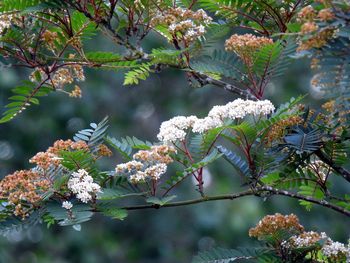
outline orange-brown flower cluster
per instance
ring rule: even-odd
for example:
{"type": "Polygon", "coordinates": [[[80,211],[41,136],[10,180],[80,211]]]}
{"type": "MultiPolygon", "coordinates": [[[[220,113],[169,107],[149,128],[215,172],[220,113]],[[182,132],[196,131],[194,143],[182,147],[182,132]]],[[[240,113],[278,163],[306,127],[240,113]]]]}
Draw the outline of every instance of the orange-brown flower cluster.
{"type": "Polygon", "coordinates": [[[136,160],[146,162],[157,162],[167,164],[174,162],[170,155],[171,154],[176,152],[175,148],[171,146],[165,145],[157,145],[151,147],[151,150],[141,150],[134,154],[133,157],[136,160]]]}
{"type": "Polygon", "coordinates": [[[113,155],[112,151],[104,144],[100,144],[98,150],[98,151],[99,156],[104,156],[109,157],[113,155]]]}
{"type": "Polygon", "coordinates": [[[271,143],[276,140],[280,139],[285,135],[287,128],[291,127],[295,125],[301,124],[303,121],[303,119],[299,116],[291,116],[286,119],[278,121],[278,122],[271,126],[271,127],[266,137],[267,143],[271,143]]]}
{"type": "Polygon", "coordinates": [[[325,22],[333,20],[335,16],[331,9],[326,8],[319,10],[321,11],[317,11],[311,6],[306,6],[299,12],[298,16],[299,20],[303,23],[301,27],[300,33],[303,38],[301,39],[299,44],[298,51],[306,50],[314,48],[319,48],[325,45],[328,41],[334,37],[335,29],[333,26],[328,26],[319,28],[317,24],[319,22],[325,22]]]}
{"type": "Polygon", "coordinates": [[[69,96],[75,98],[80,98],[82,97],[82,93],[81,88],[77,85],[75,85],[73,90],[70,92],[69,96]]]}
{"type": "MultiPolygon", "coordinates": [[[[72,84],[75,81],[84,81],[85,77],[83,67],[79,64],[74,63],[72,62],[72,63],[64,66],[58,69],[53,73],[51,75],[49,84],[51,84],[57,89],[61,89],[66,85],[72,84]]],[[[39,68],[34,71],[29,77],[30,81],[34,82],[36,81],[40,81],[44,80],[47,76],[43,69],[39,68]],[[38,78],[39,75],[39,80],[38,78]]],[[[81,90],[79,93],[79,91],[75,89],[74,94],[77,97],[81,96],[81,90]]],[[[70,53],[69,58],[70,59],[74,59],[74,55],[70,53]]]]}
{"type": "Polygon", "coordinates": [[[319,29],[318,28],[318,27],[316,23],[314,22],[308,22],[304,23],[301,27],[301,32],[302,34],[306,34],[314,32],[319,29]]]}
{"type": "Polygon", "coordinates": [[[29,215],[30,210],[42,200],[42,194],[50,188],[51,182],[38,172],[30,170],[22,170],[12,173],[14,174],[7,175],[4,179],[0,181],[0,197],[8,200],[9,204],[14,206],[14,215],[23,217],[23,218],[29,215]]]}
{"type": "Polygon", "coordinates": [[[273,40],[269,38],[265,37],[259,37],[251,34],[247,34],[241,35],[235,34],[225,41],[225,47],[226,51],[230,51],[234,52],[243,59],[246,63],[251,64],[252,60],[252,57],[255,52],[261,48],[266,45],[273,44],[273,40]]]}
{"type": "Polygon", "coordinates": [[[315,18],[317,14],[315,9],[311,6],[309,5],[303,8],[299,11],[298,16],[300,19],[307,20],[311,20],[315,18]]]}
{"type": "Polygon", "coordinates": [[[349,117],[350,111],[346,109],[344,109],[342,104],[338,104],[337,106],[335,100],[331,100],[322,105],[322,107],[328,114],[325,115],[326,117],[327,124],[332,123],[332,122],[337,126],[335,132],[336,134],[340,134],[346,129],[346,125],[339,125],[339,123],[345,123],[349,117]],[[334,116],[338,116],[335,119],[334,116]]]}
{"type": "Polygon", "coordinates": [[[81,141],[75,142],[71,140],[57,140],[52,147],[49,147],[46,152],[40,152],[30,159],[29,162],[35,164],[41,168],[46,170],[47,169],[52,166],[56,166],[57,167],[60,163],[59,153],[62,151],[77,150],[89,150],[88,146],[85,141],[81,141]]]}
{"type": "Polygon", "coordinates": [[[328,41],[334,37],[335,29],[333,28],[326,28],[321,31],[316,33],[306,40],[305,41],[301,41],[297,50],[299,51],[312,49],[313,48],[320,48],[327,44],[328,41]]]}
{"type": "Polygon", "coordinates": [[[323,9],[321,10],[320,10],[317,16],[321,21],[326,21],[333,20],[335,18],[335,14],[329,9],[323,9]]]}
{"type": "Polygon", "coordinates": [[[50,50],[54,51],[55,49],[55,41],[59,40],[58,39],[58,35],[57,32],[53,32],[49,30],[45,30],[45,32],[41,35],[41,39],[46,45],[50,50]]]}
{"type": "Polygon", "coordinates": [[[299,220],[297,216],[293,214],[288,215],[284,215],[277,213],[274,215],[269,215],[265,216],[262,220],[260,220],[258,224],[255,228],[251,228],[249,231],[249,236],[253,237],[262,238],[276,233],[277,231],[284,230],[292,232],[301,233],[304,231],[304,227],[299,223],[299,220]]]}
{"type": "Polygon", "coordinates": [[[207,15],[205,11],[201,9],[196,11],[193,11],[189,9],[185,9],[178,7],[173,7],[175,8],[170,8],[164,11],[158,12],[151,20],[151,26],[154,27],[158,25],[165,25],[168,29],[169,33],[179,41],[184,41],[187,43],[192,42],[202,35],[206,32],[205,27],[211,23],[212,18],[207,15]]]}

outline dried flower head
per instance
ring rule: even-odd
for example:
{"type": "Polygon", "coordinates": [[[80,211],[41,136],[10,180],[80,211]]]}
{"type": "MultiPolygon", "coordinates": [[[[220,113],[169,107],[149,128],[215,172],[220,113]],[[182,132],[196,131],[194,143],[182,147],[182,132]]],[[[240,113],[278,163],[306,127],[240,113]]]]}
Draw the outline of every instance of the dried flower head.
{"type": "Polygon", "coordinates": [[[269,144],[276,140],[281,140],[286,133],[288,128],[303,123],[304,119],[299,116],[293,115],[291,116],[290,116],[286,119],[281,120],[271,126],[270,129],[267,134],[266,138],[266,142],[269,144]]]}
{"type": "MultiPolygon", "coordinates": [[[[75,81],[85,81],[85,76],[83,68],[80,64],[75,63],[71,63],[59,68],[54,72],[50,73],[50,79],[49,84],[51,84],[57,89],[63,89],[64,86],[71,84],[75,81]]],[[[47,73],[41,68],[36,68],[29,77],[30,81],[34,82],[37,81],[42,81],[48,77],[47,73]]],[[[73,94],[76,97],[82,96],[81,95],[80,87],[76,86],[74,91],[69,95],[73,94]]],[[[69,59],[75,58],[73,54],[70,54],[69,59]]]]}
{"type": "Polygon", "coordinates": [[[58,36],[57,32],[53,32],[49,30],[45,30],[41,36],[41,40],[45,43],[48,48],[53,51],[56,49],[55,44],[56,41],[58,41],[58,36]]]}
{"type": "Polygon", "coordinates": [[[326,21],[333,20],[335,18],[335,14],[330,10],[332,9],[324,9],[320,10],[317,16],[321,21],[326,21]]]}
{"type": "Polygon", "coordinates": [[[98,155],[100,156],[104,156],[109,157],[113,155],[112,151],[104,144],[100,144],[98,150],[98,155]]]}
{"type": "Polygon", "coordinates": [[[335,29],[331,28],[326,28],[321,31],[319,31],[307,39],[300,42],[297,51],[299,51],[308,50],[314,48],[320,48],[327,44],[327,42],[333,38],[334,37],[335,29]]]}
{"type": "Polygon", "coordinates": [[[0,181],[0,197],[8,200],[9,204],[14,206],[14,214],[17,216],[25,217],[29,215],[31,209],[39,203],[42,199],[42,194],[50,188],[51,182],[47,179],[40,173],[36,171],[30,170],[20,170],[8,175],[0,181]]]}
{"type": "Polygon", "coordinates": [[[75,85],[73,90],[70,92],[69,96],[72,97],[76,98],[80,98],[82,97],[82,93],[81,88],[77,85],[75,85]]]}
{"type": "Polygon", "coordinates": [[[252,57],[256,51],[266,45],[273,44],[273,40],[269,38],[265,37],[259,37],[251,34],[247,34],[241,35],[235,34],[225,41],[225,49],[226,51],[230,51],[235,53],[240,57],[242,58],[245,63],[250,65],[252,62],[252,57]]]}
{"type": "Polygon", "coordinates": [[[304,34],[308,34],[314,32],[318,30],[318,27],[316,23],[314,22],[307,22],[303,24],[301,28],[301,33],[304,34]]]}
{"type": "Polygon", "coordinates": [[[307,6],[303,8],[299,11],[298,16],[300,19],[307,20],[311,20],[316,16],[316,12],[312,6],[310,5],[307,6]]]}
{"type": "Polygon", "coordinates": [[[262,238],[276,233],[277,231],[284,230],[288,231],[292,233],[300,233],[304,231],[304,226],[300,225],[299,220],[297,216],[293,214],[288,215],[284,215],[277,213],[274,215],[269,215],[265,216],[262,220],[260,220],[258,224],[255,228],[251,228],[249,231],[249,236],[253,237],[262,238]]]}
{"type": "Polygon", "coordinates": [[[46,152],[40,152],[30,159],[29,162],[35,164],[39,167],[45,170],[46,170],[52,166],[56,167],[60,165],[61,158],[59,156],[60,152],[63,151],[81,150],[85,150],[88,151],[89,149],[87,144],[83,141],[79,141],[75,142],[71,140],[56,140],[58,141],[54,142],[53,146],[48,148],[46,152]]]}

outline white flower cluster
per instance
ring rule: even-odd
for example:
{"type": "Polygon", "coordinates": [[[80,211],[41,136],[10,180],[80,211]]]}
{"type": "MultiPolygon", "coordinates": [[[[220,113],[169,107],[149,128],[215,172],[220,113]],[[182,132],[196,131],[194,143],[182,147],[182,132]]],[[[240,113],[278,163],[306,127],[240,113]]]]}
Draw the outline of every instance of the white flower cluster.
{"type": "Polygon", "coordinates": [[[10,27],[12,23],[11,24],[13,17],[13,15],[9,14],[1,14],[0,12],[0,34],[3,33],[3,32],[5,29],[10,27]]]}
{"type": "Polygon", "coordinates": [[[144,170],[146,171],[138,171],[134,174],[132,174],[129,176],[129,180],[132,182],[140,182],[144,181],[148,178],[155,180],[159,180],[162,174],[163,175],[167,170],[167,165],[163,163],[160,163],[149,167],[144,170]]]}
{"type": "Polygon", "coordinates": [[[273,104],[268,100],[255,101],[251,100],[236,99],[228,104],[219,106],[214,106],[210,111],[207,117],[199,119],[195,116],[186,117],[182,116],[178,116],[162,123],[160,127],[160,131],[156,138],[163,142],[168,144],[178,141],[182,141],[185,139],[188,129],[192,128],[192,131],[196,133],[203,133],[211,129],[223,126],[225,119],[235,120],[236,119],[241,119],[248,115],[258,116],[263,115],[267,115],[273,112],[275,108],[273,104]]]}
{"type": "Polygon", "coordinates": [[[185,139],[186,135],[186,130],[192,127],[193,127],[194,123],[199,119],[195,116],[191,116],[187,117],[181,116],[177,116],[175,117],[162,123],[160,127],[160,131],[157,136],[158,139],[163,142],[168,143],[176,141],[181,141],[185,139]]]}
{"type": "Polygon", "coordinates": [[[70,210],[73,206],[73,204],[72,203],[68,201],[64,201],[62,204],[62,207],[68,210],[70,210]]]}
{"type": "Polygon", "coordinates": [[[330,172],[330,168],[327,164],[320,160],[315,160],[309,164],[305,167],[303,168],[303,172],[306,173],[309,171],[316,175],[320,181],[324,182],[327,178],[327,176],[329,173],[330,172]]]}
{"type": "Polygon", "coordinates": [[[101,192],[101,188],[98,184],[93,182],[93,178],[89,175],[87,171],[83,169],[79,169],[78,172],[76,172],[72,173],[72,176],[68,181],[67,185],[69,190],[71,190],[76,196],[79,200],[85,203],[86,203],[92,200],[94,196],[95,195],[100,192],[101,192]]]}
{"type": "Polygon", "coordinates": [[[310,232],[304,232],[301,234],[297,236],[293,236],[290,238],[290,242],[292,242],[294,247],[302,248],[303,247],[307,247],[313,245],[317,242],[322,239],[326,239],[327,237],[326,233],[322,232],[320,235],[319,233],[312,231],[308,231],[310,232]]]}
{"type": "Polygon", "coordinates": [[[126,163],[122,163],[116,166],[115,170],[117,174],[123,174],[127,175],[130,182],[135,183],[144,182],[148,179],[156,181],[160,179],[161,175],[165,174],[167,170],[167,164],[174,162],[170,155],[171,154],[176,152],[175,148],[171,146],[163,145],[154,145],[148,150],[141,150],[133,155],[133,160],[126,163]]]}
{"type": "Polygon", "coordinates": [[[350,248],[349,246],[347,247],[342,243],[334,241],[329,238],[322,248],[322,253],[327,257],[336,258],[340,256],[344,256],[347,257],[347,262],[349,262],[350,260],[350,248]]]}

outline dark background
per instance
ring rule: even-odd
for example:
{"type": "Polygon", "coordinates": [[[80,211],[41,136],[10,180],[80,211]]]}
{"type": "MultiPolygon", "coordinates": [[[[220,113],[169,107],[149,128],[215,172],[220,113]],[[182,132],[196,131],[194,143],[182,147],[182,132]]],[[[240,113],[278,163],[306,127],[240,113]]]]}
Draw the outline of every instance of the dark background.
{"type": "MultiPolygon", "coordinates": [[[[115,221],[97,216],[91,221],[83,225],[81,232],[77,232],[70,227],[52,227],[48,230],[42,225],[21,233],[16,233],[4,238],[0,238],[0,263],[36,263],[51,262],[55,263],[136,262],[145,263],[150,262],[161,263],[190,262],[191,258],[199,250],[215,246],[230,247],[252,245],[256,242],[248,237],[248,229],[257,223],[264,215],[278,212],[297,214],[307,229],[326,232],[335,240],[346,242],[349,235],[348,219],[332,211],[315,207],[309,212],[300,206],[297,201],[281,197],[274,197],[266,201],[253,197],[246,197],[239,200],[205,203],[193,206],[155,210],[132,211],[124,221],[115,221]]],[[[191,115],[205,116],[213,105],[223,104],[236,98],[232,94],[214,87],[195,89],[189,87],[183,72],[168,69],[159,74],[152,74],[150,78],[136,86],[124,87],[122,73],[110,71],[86,70],[87,80],[81,84],[83,91],[83,99],[73,99],[62,93],[56,93],[41,100],[41,105],[30,108],[9,123],[0,125],[0,177],[17,170],[30,167],[27,160],[39,151],[43,151],[56,140],[72,138],[75,132],[88,126],[90,122],[98,122],[107,115],[111,118],[109,133],[117,138],[130,135],[155,142],[160,123],[176,115],[191,115]]],[[[277,105],[288,100],[293,96],[309,93],[303,102],[315,106],[322,104],[321,94],[310,88],[311,73],[307,59],[293,62],[284,76],[272,82],[266,96],[277,105]]],[[[239,189],[239,180],[233,169],[223,161],[209,167],[211,182],[205,190],[210,193],[228,193],[239,189]]],[[[12,68],[8,68],[0,70],[0,106],[6,105],[11,89],[23,79],[27,79],[29,73],[12,68]]],[[[100,50],[118,51],[102,36],[87,44],[87,50],[97,46],[100,50]]],[[[183,198],[197,197],[197,193],[193,190],[194,186],[190,180],[174,194],[183,198]]],[[[115,156],[101,165],[110,169],[114,167],[119,157],[115,156]]],[[[159,46],[159,39],[153,39],[147,46],[159,46]]],[[[223,49],[223,43],[218,43],[217,48],[223,49]]]]}

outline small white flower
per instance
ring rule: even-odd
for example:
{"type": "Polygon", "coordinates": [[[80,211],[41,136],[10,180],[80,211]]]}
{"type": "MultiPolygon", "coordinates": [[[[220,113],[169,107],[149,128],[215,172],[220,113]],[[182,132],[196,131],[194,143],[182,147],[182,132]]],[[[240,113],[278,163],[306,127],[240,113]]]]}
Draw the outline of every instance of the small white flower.
{"type": "Polygon", "coordinates": [[[213,129],[219,127],[223,125],[223,122],[218,118],[207,117],[203,119],[198,119],[193,126],[193,127],[192,131],[195,133],[203,133],[211,129],[213,129]]]}
{"type": "Polygon", "coordinates": [[[158,139],[163,142],[169,144],[169,143],[173,143],[177,141],[182,141],[185,139],[186,135],[186,130],[192,127],[195,122],[197,119],[197,117],[193,116],[186,117],[182,116],[177,116],[175,117],[162,123],[160,127],[160,130],[157,136],[158,139]]]}
{"type": "Polygon", "coordinates": [[[173,25],[172,23],[169,27],[169,30],[170,32],[174,32],[176,29],[177,25],[173,23],[173,25]]]}
{"type": "Polygon", "coordinates": [[[343,243],[337,242],[334,241],[329,238],[322,248],[322,253],[327,257],[335,257],[339,255],[340,254],[344,254],[342,255],[349,256],[350,254],[350,248],[345,246],[343,243]]]}
{"type": "Polygon", "coordinates": [[[73,206],[73,204],[72,203],[68,201],[64,201],[62,204],[62,207],[68,210],[70,210],[73,206]]]}
{"type": "Polygon", "coordinates": [[[101,187],[97,184],[93,182],[93,178],[89,175],[87,171],[83,169],[80,169],[76,172],[72,173],[72,175],[67,184],[69,190],[71,190],[76,196],[79,200],[85,203],[86,203],[92,200],[94,196],[95,195],[100,192],[102,192],[101,187]]]}

